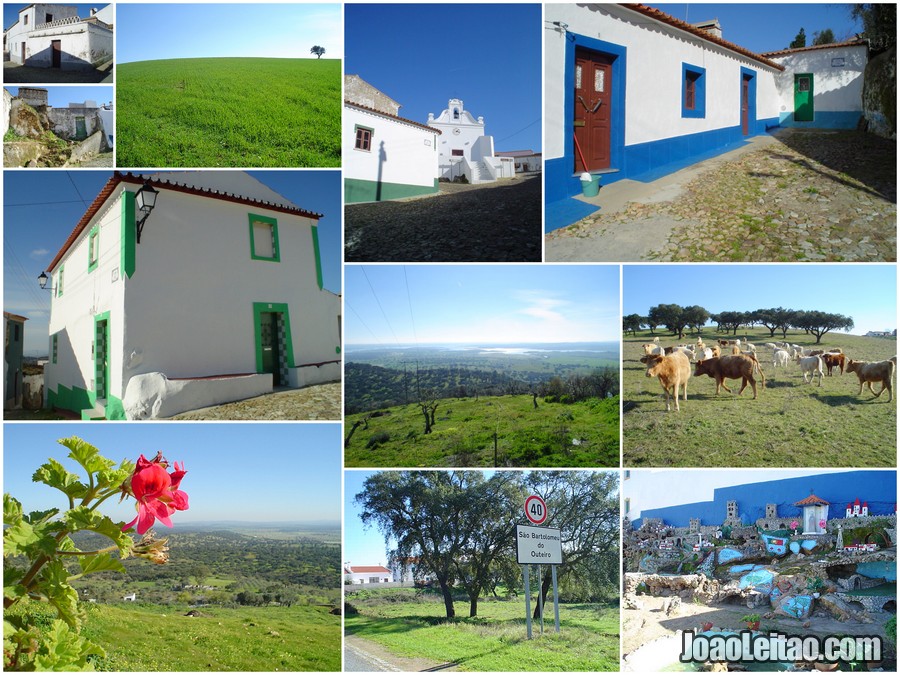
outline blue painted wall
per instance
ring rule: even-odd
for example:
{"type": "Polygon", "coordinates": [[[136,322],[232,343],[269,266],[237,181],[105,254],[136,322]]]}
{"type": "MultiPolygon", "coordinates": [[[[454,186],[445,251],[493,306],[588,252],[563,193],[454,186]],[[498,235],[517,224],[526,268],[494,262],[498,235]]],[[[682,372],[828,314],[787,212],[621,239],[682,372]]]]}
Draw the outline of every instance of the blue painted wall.
{"type": "Polygon", "coordinates": [[[895,512],[897,475],[895,471],[849,471],[815,476],[809,476],[720,488],[715,490],[713,501],[674,506],[642,511],[641,518],[634,521],[634,527],[639,528],[643,518],[661,518],[664,523],[677,527],[689,527],[690,519],[700,517],[702,525],[719,525],[726,519],[727,501],[737,500],[738,513],[745,525],[753,525],[756,520],[765,516],[766,503],[777,503],[779,517],[790,518],[802,515],[802,507],[792,506],[810,495],[810,489],[819,497],[830,502],[829,518],[844,517],[846,505],[857,498],[868,502],[870,515],[889,515],[895,512]]]}
{"type": "Polygon", "coordinates": [[[780,114],[779,122],[780,126],[787,127],[829,129],[855,129],[862,114],[860,111],[815,111],[813,121],[807,122],[795,122],[793,112],[784,112],[780,114]]]}

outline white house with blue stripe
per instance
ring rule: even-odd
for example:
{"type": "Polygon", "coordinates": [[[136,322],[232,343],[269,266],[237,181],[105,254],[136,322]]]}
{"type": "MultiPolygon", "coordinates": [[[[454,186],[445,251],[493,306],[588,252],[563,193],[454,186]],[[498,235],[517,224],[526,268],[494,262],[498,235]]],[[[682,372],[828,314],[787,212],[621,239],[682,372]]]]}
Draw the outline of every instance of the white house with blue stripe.
{"type": "Polygon", "coordinates": [[[776,77],[776,86],[780,100],[779,113],[779,125],[783,127],[799,127],[841,129],[855,129],[863,115],[862,94],[865,68],[868,60],[868,46],[864,40],[854,40],[846,42],[767,52],[762,55],[785,67],[776,77]]]}
{"type": "Polygon", "coordinates": [[[545,150],[546,200],[550,202],[580,193],[580,173],[603,174],[604,185],[623,178],[645,178],[671,171],[717,153],[779,124],[781,100],[776,82],[786,66],[723,39],[715,23],[702,27],[683,22],[653,8],[638,4],[548,4],[545,8],[545,150]]]}

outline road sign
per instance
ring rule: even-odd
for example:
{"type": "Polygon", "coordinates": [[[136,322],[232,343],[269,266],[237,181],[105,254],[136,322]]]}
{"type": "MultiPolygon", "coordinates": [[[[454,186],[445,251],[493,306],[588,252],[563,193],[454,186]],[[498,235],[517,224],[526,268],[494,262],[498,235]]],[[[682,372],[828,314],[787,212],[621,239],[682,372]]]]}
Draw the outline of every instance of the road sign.
{"type": "Polygon", "coordinates": [[[546,504],[540,496],[536,495],[530,495],[525,501],[524,509],[527,519],[536,525],[542,525],[546,520],[548,514],[546,504]]]}
{"type": "Polygon", "coordinates": [[[518,564],[549,564],[553,565],[562,564],[561,533],[560,529],[516,525],[517,559],[518,564]]]}

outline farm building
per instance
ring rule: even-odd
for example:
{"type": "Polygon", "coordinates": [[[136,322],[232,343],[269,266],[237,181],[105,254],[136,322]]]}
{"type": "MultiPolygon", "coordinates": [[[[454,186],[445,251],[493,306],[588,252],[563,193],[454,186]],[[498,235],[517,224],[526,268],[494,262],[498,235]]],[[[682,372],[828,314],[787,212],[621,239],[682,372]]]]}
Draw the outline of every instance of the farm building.
{"type": "Polygon", "coordinates": [[[455,98],[448,100],[448,107],[435,117],[433,113],[429,113],[427,125],[441,131],[439,151],[438,168],[440,178],[451,180],[464,176],[470,184],[491,182],[503,177],[513,177],[515,172],[514,164],[511,158],[502,158],[495,155],[493,137],[485,135],[485,124],[483,116],[476,118],[466,110],[462,99],[455,98]]]}
{"type": "Polygon", "coordinates": [[[354,566],[346,565],[344,568],[344,580],[345,584],[359,585],[364,584],[371,584],[388,583],[392,581],[392,571],[382,565],[366,566],[354,566]]]}
{"type": "Polygon", "coordinates": [[[30,4],[19,11],[17,21],[5,31],[5,46],[13,63],[31,67],[58,68],[64,70],[83,70],[95,68],[111,60],[113,52],[113,27],[103,19],[111,20],[111,7],[107,6],[98,12],[92,10],[91,17],[79,18],[77,7],[57,4],[30,4]]]}
{"type": "Polygon", "coordinates": [[[804,127],[846,129],[856,128],[863,113],[862,102],[863,76],[867,61],[868,46],[864,41],[855,40],[847,42],[790,49],[762,54],[786,69],[776,75],[776,86],[779,98],[779,125],[785,127],[804,127]]]}
{"type": "Polygon", "coordinates": [[[83,418],[138,419],[169,417],[180,412],[272,392],[274,387],[297,387],[340,379],[340,297],[323,289],[317,226],[320,215],[302,209],[244,172],[199,172],[138,175],[115,173],[102,189],[47,268],[51,279],[50,360],[44,372],[47,405],[79,413],[83,418]]]}
{"type": "Polygon", "coordinates": [[[346,203],[381,201],[437,192],[438,140],[440,131],[399,116],[400,104],[354,74],[345,77],[345,99],[343,109],[343,148],[353,148],[343,154],[343,168],[346,203]]]}
{"type": "Polygon", "coordinates": [[[786,67],[723,39],[717,22],[707,22],[704,28],[683,22],[649,6],[637,4],[550,4],[546,6],[545,44],[546,198],[552,202],[581,192],[579,175],[584,171],[604,174],[604,183],[645,174],[665,166],[681,167],[709,153],[740,142],[778,124],[780,103],[776,80],[786,67]]]}
{"type": "Polygon", "coordinates": [[[22,407],[24,383],[23,359],[24,353],[24,332],[26,317],[3,311],[5,340],[4,353],[4,409],[17,409],[22,407]]]}

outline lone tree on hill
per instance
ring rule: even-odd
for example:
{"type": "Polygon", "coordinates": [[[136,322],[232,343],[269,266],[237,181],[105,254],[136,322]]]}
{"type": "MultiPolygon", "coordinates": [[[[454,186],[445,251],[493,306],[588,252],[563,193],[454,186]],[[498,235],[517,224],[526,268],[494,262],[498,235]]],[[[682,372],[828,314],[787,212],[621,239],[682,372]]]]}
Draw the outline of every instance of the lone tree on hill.
{"type": "Polygon", "coordinates": [[[323,47],[316,45],[311,48],[310,53],[314,54],[320,59],[322,55],[324,55],[326,51],[323,47]]]}

